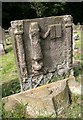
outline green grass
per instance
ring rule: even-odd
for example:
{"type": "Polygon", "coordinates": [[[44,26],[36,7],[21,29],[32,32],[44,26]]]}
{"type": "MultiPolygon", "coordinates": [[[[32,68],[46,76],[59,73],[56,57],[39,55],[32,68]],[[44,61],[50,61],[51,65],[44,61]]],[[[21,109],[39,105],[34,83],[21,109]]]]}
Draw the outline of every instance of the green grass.
{"type": "Polygon", "coordinates": [[[2,114],[2,118],[28,118],[30,116],[26,114],[26,109],[27,105],[22,104],[24,103],[18,104],[9,112],[4,109],[4,102],[3,105],[3,109],[1,110],[3,110],[2,114]]]}
{"type": "Polygon", "coordinates": [[[14,55],[12,47],[12,45],[8,45],[6,48],[6,52],[8,53],[5,54],[1,56],[3,57],[0,57],[0,68],[1,66],[2,70],[0,70],[0,77],[1,75],[0,80],[2,83],[8,81],[16,79],[18,79],[17,67],[16,66],[14,55]]]}
{"type": "MultiPolygon", "coordinates": [[[[6,52],[8,52],[0,57],[0,69],[1,67],[0,74],[0,83],[2,83],[2,97],[3,97],[13,94],[20,92],[20,84],[18,78],[17,67],[16,66],[14,54],[13,50],[12,45],[7,45],[6,48],[6,52]]],[[[0,86],[1,88],[1,84],[0,86]]]]}
{"type": "Polygon", "coordinates": [[[76,47],[80,49],[81,49],[81,39],[82,37],[81,30],[78,30],[77,33],[79,36],[79,40],[75,41],[76,47]]]}
{"type": "Polygon", "coordinates": [[[81,118],[81,106],[79,102],[78,101],[80,98],[80,96],[72,96],[72,104],[70,104],[70,106],[64,110],[61,114],[61,115],[58,116],[58,118],[73,118],[71,119],[76,118],[81,118]]]}
{"type": "Polygon", "coordinates": [[[79,50],[79,52],[74,53],[74,59],[78,61],[79,59],[81,63],[77,66],[75,67],[74,68],[74,75],[76,79],[76,81],[81,82],[81,76],[83,73],[83,55],[82,51],[83,37],[83,32],[80,31],[82,30],[78,30],[77,33],[79,36],[79,40],[75,41],[76,48],[80,49],[79,50]]]}
{"type": "Polygon", "coordinates": [[[12,80],[8,81],[10,82],[4,82],[2,85],[2,97],[8,96],[12,94],[19,93],[21,91],[20,88],[20,84],[18,80],[16,79],[12,80]]]}

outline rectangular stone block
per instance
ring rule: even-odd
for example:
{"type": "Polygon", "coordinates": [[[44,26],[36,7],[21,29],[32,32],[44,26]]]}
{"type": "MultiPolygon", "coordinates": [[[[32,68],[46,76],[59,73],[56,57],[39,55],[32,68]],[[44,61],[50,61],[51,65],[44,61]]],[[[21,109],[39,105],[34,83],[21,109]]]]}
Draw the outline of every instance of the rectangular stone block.
{"type": "Polygon", "coordinates": [[[26,105],[25,113],[31,116],[32,117],[43,116],[47,117],[45,116],[53,116],[55,117],[68,107],[70,102],[69,97],[69,93],[68,80],[70,80],[70,78],[67,78],[67,79],[56,81],[58,82],[55,82],[45,85],[29,90],[22,92],[20,92],[20,93],[5,97],[4,99],[3,97],[4,109],[7,111],[12,111],[18,104],[22,104],[26,105]]]}

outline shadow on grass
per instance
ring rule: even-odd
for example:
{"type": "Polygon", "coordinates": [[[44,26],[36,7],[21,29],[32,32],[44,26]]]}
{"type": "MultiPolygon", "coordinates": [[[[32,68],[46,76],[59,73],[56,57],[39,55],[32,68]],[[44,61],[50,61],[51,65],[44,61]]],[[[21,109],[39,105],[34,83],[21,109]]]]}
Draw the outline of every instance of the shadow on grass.
{"type": "Polygon", "coordinates": [[[2,97],[5,97],[13,94],[21,92],[20,91],[20,84],[18,80],[19,79],[15,79],[7,82],[4,82],[2,85],[2,97]]]}

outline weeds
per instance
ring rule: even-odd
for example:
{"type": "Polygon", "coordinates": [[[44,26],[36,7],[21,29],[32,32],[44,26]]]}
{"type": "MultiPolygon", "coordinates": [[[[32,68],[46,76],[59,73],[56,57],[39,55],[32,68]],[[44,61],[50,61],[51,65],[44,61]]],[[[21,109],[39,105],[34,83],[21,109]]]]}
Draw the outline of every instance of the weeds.
{"type": "Polygon", "coordinates": [[[26,110],[27,104],[20,103],[22,104],[17,104],[14,108],[13,107],[11,111],[6,111],[4,108],[4,103],[2,106],[3,109],[2,114],[2,118],[28,118],[29,116],[30,115],[26,114],[26,110]]]}

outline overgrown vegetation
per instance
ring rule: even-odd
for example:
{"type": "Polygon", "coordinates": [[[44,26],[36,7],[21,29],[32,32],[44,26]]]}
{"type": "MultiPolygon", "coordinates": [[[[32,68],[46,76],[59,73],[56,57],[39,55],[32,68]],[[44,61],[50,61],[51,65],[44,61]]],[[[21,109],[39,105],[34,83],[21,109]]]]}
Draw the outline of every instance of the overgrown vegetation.
{"type": "Polygon", "coordinates": [[[12,44],[9,44],[5,46],[6,52],[7,53],[1,56],[0,57],[0,83],[1,81],[0,88],[2,83],[2,97],[8,96],[9,95],[20,92],[20,84],[18,78],[17,67],[16,66],[14,54],[12,46],[12,44]]]}
{"type": "Polygon", "coordinates": [[[3,103],[3,108],[2,111],[3,109],[2,114],[2,118],[29,118],[29,115],[26,114],[26,109],[27,105],[25,105],[22,103],[20,104],[18,104],[10,111],[9,112],[4,109],[4,105],[3,103]]]}

